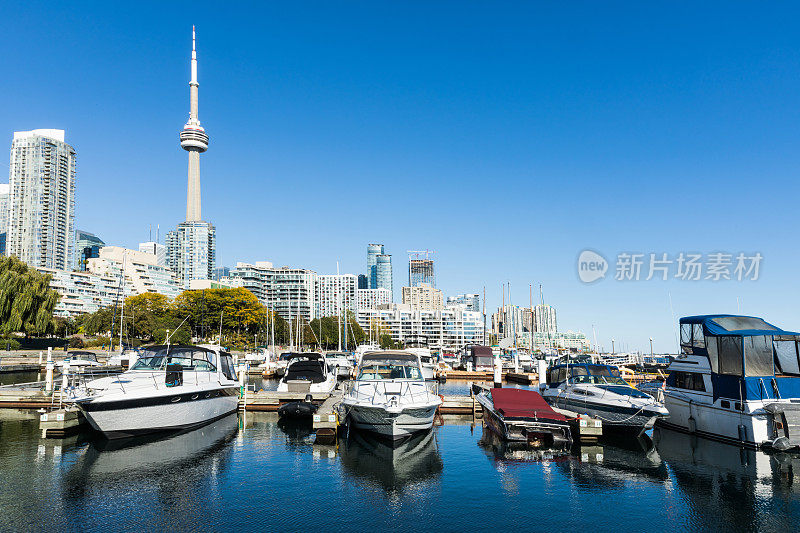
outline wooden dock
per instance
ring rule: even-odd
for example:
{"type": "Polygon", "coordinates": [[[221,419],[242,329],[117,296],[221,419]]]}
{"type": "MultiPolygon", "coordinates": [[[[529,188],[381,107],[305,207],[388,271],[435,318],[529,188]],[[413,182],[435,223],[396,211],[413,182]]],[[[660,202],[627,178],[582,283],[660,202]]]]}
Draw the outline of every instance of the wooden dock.
{"type": "Polygon", "coordinates": [[[0,374],[14,373],[27,372],[38,372],[45,368],[37,364],[11,364],[5,365],[5,364],[0,366],[0,374]]]}
{"type": "Polygon", "coordinates": [[[313,428],[315,432],[315,444],[335,444],[338,432],[338,428],[341,422],[338,417],[335,407],[341,401],[343,394],[343,390],[337,389],[324,401],[313,416],[313,428]]]}
{"type": "Polygon", "coordinates": [[[517,373],[509,372],[504,375],[505,381],[512,382],[522,384],[531,385],[539,383],[538,374],[534,373],[517,373]]]}

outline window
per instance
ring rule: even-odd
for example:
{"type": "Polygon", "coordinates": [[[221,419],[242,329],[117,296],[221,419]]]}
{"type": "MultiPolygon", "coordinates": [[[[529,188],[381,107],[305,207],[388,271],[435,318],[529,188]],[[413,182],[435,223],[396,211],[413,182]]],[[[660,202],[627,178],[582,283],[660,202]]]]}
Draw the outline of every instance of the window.
{"type": "Polygon", "coordinates": [[[718,347],[719,373],[722,374],[742,376],[742,337],[736,336],[721,336],[717,338],[719,343],[718,347]]]}
{"type": "Polygon", "coordinates": [[[768,324],[760,318],[750,317],[732,316],[734,317],[719,317],[712,320],[714,322],[728,331],[749,330],[776,330],[776,328],[768,324]]]}
{"type": "Polygon", "coordinates": [[[693,335],[692,342],[693,346],[704,348],[705,346],[705,340],[704,335],[703,328],[702,324],[693,324],[692,327],[693,335]]]}
{"type": "Polygon", "coordinates": [[[798,360],[797,342],[793,337],[785,338],[781,339],[776,338],[774,341],[774,347],[776,355],[776,366],[781,373],[788,374],[800,374],[800,364],[798,360]]]}
{"type": "Polygon", "coordinates": [[[718,351],[718,341],[716,337],[706,337],[706,346],[712,372],[719,372],[718,351]]]}
{"type": "Polygon", "coordinates": [[[681,330],[680,345],[691,345],[692,329],[692,324],[681,324],[681,330]]]}
{"type": "Polygon", "coordinates": [[[755,336],[744,337],[745,369],[747,376],[774,376],[773,349],[772,336],[761,335],[755,336]]]}
{"type": "Polygon", "coordinates": [[[670,377],[671,385],[677,388],[705,392],[705,387],[702,374],[690,372],[676,371],[671,374],[670,377]]]}

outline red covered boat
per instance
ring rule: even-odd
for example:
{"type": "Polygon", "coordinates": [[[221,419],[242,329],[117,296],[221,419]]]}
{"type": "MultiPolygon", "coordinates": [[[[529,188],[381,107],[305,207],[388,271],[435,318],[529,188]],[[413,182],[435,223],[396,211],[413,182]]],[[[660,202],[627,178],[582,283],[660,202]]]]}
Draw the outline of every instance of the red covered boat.
{"type": "Polygon", "coordinates": [[[573,442],[568,418],[554,410],[537,391],[511,388],[482,389],[475,397],[483,408],[485,424],[494,432],[506,441],[525,442],[532,446],[541,447],[568,447],[573,442]]]}

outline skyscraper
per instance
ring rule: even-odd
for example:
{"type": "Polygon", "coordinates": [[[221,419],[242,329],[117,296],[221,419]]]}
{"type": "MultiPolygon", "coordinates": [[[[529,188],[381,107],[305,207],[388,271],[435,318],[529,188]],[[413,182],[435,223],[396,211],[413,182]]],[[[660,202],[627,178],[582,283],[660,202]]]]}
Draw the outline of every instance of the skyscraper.
{"type": "Polygon", "coordinates": [[[12,143],[10,168],[6,252],[35,267],[72,270],[75,244],[75,203],[76,153],[73,147],[64,142],[64,130],[48,129],[39,129],[25,132],[15,132],[12,143]]]}
{"type": "Polygon", "coordinates": [[[203,221],[201,215],[200,175],[199,170],[199,155],[208,149],[209,137],[200,123],[198,116],[198,102],[199,84],[197,78],[197,59],[195,41],[195,30],[193,26],[192,39],[190,94],[190,115],[188,120],[180,134],[180,144],[183,149],[189,152],[187,194],[186,221],[179,224],[176,230],[167,233],[167,256],[168,264],[185,288],[189,288],[192,279],[212,279],[215,266],[215,251],[216,247],[215,228],[210,222],[203,221]]]}
{"type": "Polygon", "coordinates": [[[376,256],[376,265],[375,269],[376,275],[376,284],[374,288],[383,288],[387,289],[393,293],[393,282],[392,273],[391,254],[381,254],[376,256]]]}
{"type": "Polygon", "coordinates": [[[9,184],[0,184],[0,255],[5,255],[6,239],[8,219],[9,188],[9,184]]]}
{"type": "Polygon", "coordinates": [[[384,248],[383,244],[368,244],[367,253],[367,270],[368,288],[377,288],[377,256],[384,253],[384,248]]]}

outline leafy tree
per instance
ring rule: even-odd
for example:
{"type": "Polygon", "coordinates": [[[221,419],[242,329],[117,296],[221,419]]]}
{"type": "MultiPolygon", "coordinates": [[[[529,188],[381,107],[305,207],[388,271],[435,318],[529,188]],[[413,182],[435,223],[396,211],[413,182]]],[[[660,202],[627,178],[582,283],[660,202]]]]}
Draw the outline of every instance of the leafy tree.
{"type": "Polygon", "coordinates": [[[396,342],[392,339],[391,335],[387,334],[382,334],[379,339],[379,344],[382,349],[402,349],[402,343],[396,342]]]}
{"type": "Polygon", "coordinates": [[[12,256],[8,257],[0,256],[0,329],[1,333],[23,332],[27,334],[45,334],[52,325],[53,310],[59,299],[58,293],[49,287],[51,276],[43,274],[12,256]]]}

